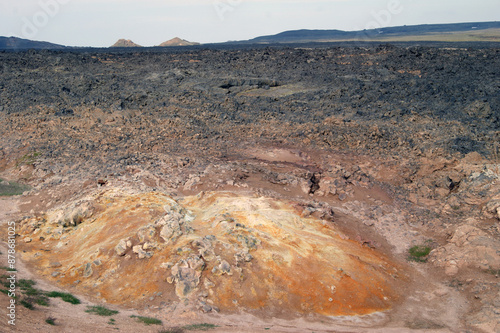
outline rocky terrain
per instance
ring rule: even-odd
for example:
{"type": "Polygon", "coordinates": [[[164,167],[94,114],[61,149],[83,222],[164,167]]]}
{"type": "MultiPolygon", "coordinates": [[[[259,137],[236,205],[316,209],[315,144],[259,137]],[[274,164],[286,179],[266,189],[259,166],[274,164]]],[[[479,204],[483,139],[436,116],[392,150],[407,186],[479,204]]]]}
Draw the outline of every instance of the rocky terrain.
{"type": "MultiPolygon", "coordinates": [[[[91,302],[161,319],[165,329],[202,321],[219,326],[213,331],[338,332],[500,332],[500,308],[500,182],[500,93],[500,48],[443,48],[381,45],[372,47],[276,47],[120,50],[36,51],[0,54],[0,175],[6,188],[30,186],[21,196],[1,199],[2,238],[6,242],[7,222],[16,221],[18,256],[25,268],[42,285],[71,292],[91,302]]],[[[105,331],[114,328],[109,323],[89,321],[85,312],[65,313],[58,306],[31,310],[20,331],[72,331],[76,320],[80,331],[93,331],[98,324],[105,331]],[[59,319],[54,329],[44,322],[46,313],[59,319]]],[[[126,318],[115,327],[127,332],[126,318]]],[[[1,304],[8,304],[8,296],[0,294],[1,304]]],[[[159,332],[159,327],[146,327],[144,331],[159,332]]]]}

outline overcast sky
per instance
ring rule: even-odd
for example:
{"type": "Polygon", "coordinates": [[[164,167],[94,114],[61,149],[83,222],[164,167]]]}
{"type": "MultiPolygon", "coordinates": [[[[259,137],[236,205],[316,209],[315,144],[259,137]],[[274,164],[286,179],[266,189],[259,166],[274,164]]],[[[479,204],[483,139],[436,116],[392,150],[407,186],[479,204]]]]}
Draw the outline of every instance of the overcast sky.
{"type": "Polygon", "coordinates": [[[120,38],[130,39],[143,46],[153,46],[177,36],[184,39],[205,43],[248,39],[259,36],[273,34],[288,30],[303,29],[324,29],[361,30],[366,28],[433,23],[450,23],[500,20],[500,0],[317,0],[309,1],[287,0],[0,0],[0,36],[12,36],[73,46],[92,46],[97,47],[110,46],[120,38]]]}

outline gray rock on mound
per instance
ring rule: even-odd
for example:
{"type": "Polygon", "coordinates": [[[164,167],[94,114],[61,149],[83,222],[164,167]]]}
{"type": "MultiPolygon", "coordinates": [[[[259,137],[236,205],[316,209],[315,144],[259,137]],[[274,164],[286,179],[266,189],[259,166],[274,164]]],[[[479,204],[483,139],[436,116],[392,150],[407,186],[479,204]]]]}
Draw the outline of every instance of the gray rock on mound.
{"type": "Polygon", "coordinates": [[[181,300],[188,298],[191,293],[196,289],[200,282],[200,278],[203,271],[205,267],[205,261],[198,256],[191,256],[186,259],[182,259],[172,267],[171,272],[171,276],[168,282],[176,282],[175,290],[177,295],[181,300]]]}

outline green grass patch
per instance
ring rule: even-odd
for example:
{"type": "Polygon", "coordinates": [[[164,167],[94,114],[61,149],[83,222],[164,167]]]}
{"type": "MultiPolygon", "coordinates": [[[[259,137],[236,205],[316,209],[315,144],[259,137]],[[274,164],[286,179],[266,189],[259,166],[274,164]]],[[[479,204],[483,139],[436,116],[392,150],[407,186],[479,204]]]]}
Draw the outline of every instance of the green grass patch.
{"type": "Polygon", "coordinates": [[[46,294],[46,295],[51,298],[55,298],[59,297],[60,298],[64,301],[73,304],[81,304],[81,302],[79,299],[72,295],[68,293],[59,292],[55,291],[53,291],[46,294]]]}
{"type": "Polygon", "coordinates": [[[41,153],[37,152],[31,152],[27,154],[26,154],[19,159],[17,160],[16,167],[20,166],[21,165],[27,165],[35,163],[41,155],[41,153]]]}
{"type": "Polygon", "coordinates": [[[149,317],[138,316],[132,315],[131,318],[135,318],[139,321],[147,325],[162,325],[162,321],[158,319],[149,317]]]}
{"type": "Polygon", "coordinates": [[[108,325],[115,325],[116,323],[115,319],[111,318],[110,318],[108,322],[108,325]]]}
{"type": "Polygon", "coordinates": [[[0,179],[0,196],[11,196],[20,195],[27,190],[31,189],[30,188],[29,186],[20,184],[15,182],[11,182],[0,179]]]}
{"type": "MultiPolygon", "coordinates": [[[[16,271],[16,269],[5,266],[0,266],[0,269],[10,272],[16,271]]],[[[0,253],[1,255],[1,251],[0,253]]],[[[3,278],[3,275],[2,276],[3,278]]]]}
{"type": "Polygon", "coordinates": [[[217,328],[218,326],[213,324],[203,323],[199,324],[196,324],[184,326],[183,325],[182,329],[189,330],[193,330],[206,331],[217,328]]]}
{"type": "Polygon", "coordinates": [[[85,312],[98,315],[101,316],[111,316],[119,313],[119,311],[109,309],[105,307],[101,306],[87,306],[87,310],[85,310],[85,312]]]}
{"type": "Polygon", "coordinates": [[[34,308],[34,306],[30,299],[24,299],[20,301],[21,306],[22,305],[26,308],[30,310],[33,310],[34,308]]]}
{"type": "MultiPolygon", "coordinates": [[[[34,288],[36,282],[32,280],[21,279],[17,281],[16,287],[20,290],[13,299],[20,299],[20,304],[29,309],[33,310],[35,305],[45,306],[49,306],[49,298],[46,296],[44,291],[34,288]]],[[[10,288],[10,282],[1,280],[1,284],[8,289],[10,288]]],[[[1,292],[8,295],[9,291],[8,290],[0,289],[0,293],[1,292]]],[[[1,278],[4,279],[8,277],[7,275],[2,275],[1,278]]]]}
{"type": "Polygon", "coordinates": [[[20,289],[25,291],[30,289],[34,289],[33,287],[36,283],[36,282],[32,280],[20,279],[18,282],[18,286],[20,289]]]}
{"type": "Polygon", "coordinates": [[[32,280],[20,279],[18,282],[18,288],[22,291],[23,297],[23,301],[30,304],[31,308],[35,304],[42,306],[49,306],[49,300],[43,291],[42,291],[33,287],[37,283],[32,280]]]}
{"type": "Polygon", "coordinates": [[[408,260],[418,262],[427,262],[427,257],[430,253],[431,251],[431,247],[423,245],[415,245],[409,249],[409,253],[408,260]]]}
{"type": "Polygon", "coordinates": [[[50,317],[46,319],[45,322],[50,325],[54,326],[56,325],[55,322],[56,319],[52,317],[50,317]]]}
{"type": "Polygon", "coordinates": [[[43,296],[39,296],[34,299],[34,300],[37,305],[44,306],[48,307],[50,305],[49,300],[47,297],[43,296]]]}

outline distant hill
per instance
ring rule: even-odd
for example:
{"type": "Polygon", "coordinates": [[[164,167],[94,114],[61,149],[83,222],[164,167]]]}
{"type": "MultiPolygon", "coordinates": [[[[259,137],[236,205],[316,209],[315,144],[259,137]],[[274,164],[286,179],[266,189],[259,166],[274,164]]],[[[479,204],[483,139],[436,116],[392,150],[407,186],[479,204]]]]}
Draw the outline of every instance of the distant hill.
{"type": "MultiPolygon", "coordinates": [[[[500,42],[500,22],[478,22],[447,24],[428,24],[370,29],[358,31],[326,30],[300,30],[286,31],[273,35],[257,37],[249,40],[235,41],[214,44],[236,45],[243,44],[303,43],[326,42],[348,42],[352,41],[385,42],[500,42]]],[[[0,37],[0,50],[54,49],[75,49],[75,48],[43,41],[36,41],[14,37],[0,37]]],[[[190,42],[176,37],[159,45],[161,47],[200,45],[200,43],[190,42]]],[[[130,40],[120,38],[111,48],[143,47],[130,40]]]]}
{"type": "Polygon", "coordinates": [[[314,42],[355,41],[464,41],[496,41],[500,42],[500,22],[474,22],[470,23],[446,24],[432,24],[392,27],[355,31],[329,30],[301,30],[287,31],[273,35],[259,37],[245,41],[231,42],[232,43],[291,43],[314,42]]]}
{"type": "Polygon", "coordinates": [[[0,37],[0,50],[14,50],[37,49],[62,49],[66,48],[65,46],[51,43],[42,41],[36,41],[25,39],[14,37],[0,37]]]}
{"type": "Polygon", "coordinates": [[[176,37],[172,39],[162,43],[159,45],[160,47],[179,46],[183,46],[200,45],[200,43],[194,42],[190,42],[186,40],[176,37]]]}
{"type": "Polygon", "coordinates": [[[119,39],[116,43],[111,46],[112,47],[142,47],[142,46],[137,44],[130,40],[124,39],[119,39]]]}

